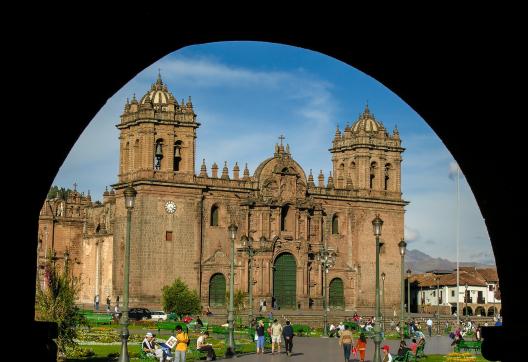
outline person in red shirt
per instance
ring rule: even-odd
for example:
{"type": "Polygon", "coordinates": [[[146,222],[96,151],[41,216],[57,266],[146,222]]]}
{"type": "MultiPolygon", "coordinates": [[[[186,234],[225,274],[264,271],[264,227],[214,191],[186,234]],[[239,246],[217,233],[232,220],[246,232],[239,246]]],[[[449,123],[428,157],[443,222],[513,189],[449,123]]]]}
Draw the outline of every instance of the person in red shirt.
{"type": "Polygon", "coordinates": [[[416,352],[417,345],[416,340],[416,338],[415,340],[413,337],[412,342],[409,346],[409,347],[413,353],[414,355],[416,352]]]}
{"type": "Polygon", "coordinates": [[[364,362],[365,361],[365,357],[366,347],[367,343],[366,338],[364,333],[361,333],[356,343],[356,348],[359,353],[360,357],[360,362],[364,362]]]}

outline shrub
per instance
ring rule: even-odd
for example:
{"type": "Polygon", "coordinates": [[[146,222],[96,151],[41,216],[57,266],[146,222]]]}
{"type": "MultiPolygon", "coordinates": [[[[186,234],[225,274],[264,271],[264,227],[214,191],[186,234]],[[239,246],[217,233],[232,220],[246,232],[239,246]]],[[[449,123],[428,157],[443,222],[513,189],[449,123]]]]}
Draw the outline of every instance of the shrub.
{"type": "Polygon", "coordinates": [[[164,310],[168,313],[174,313],[181,316],[184,315],[191,315],[199,313],[201,304],[197,292],[194,290],[190,290],[186,284],[178,277],[171,286],[164,286],[162,289],[162,302],[164,310]]]}
{"type": "Polygon", "coordinates": [[[298,336],[302,336],[310,333],[310,327],[306,325],[292,325],[293,330],[294,334],[298,336]]]}

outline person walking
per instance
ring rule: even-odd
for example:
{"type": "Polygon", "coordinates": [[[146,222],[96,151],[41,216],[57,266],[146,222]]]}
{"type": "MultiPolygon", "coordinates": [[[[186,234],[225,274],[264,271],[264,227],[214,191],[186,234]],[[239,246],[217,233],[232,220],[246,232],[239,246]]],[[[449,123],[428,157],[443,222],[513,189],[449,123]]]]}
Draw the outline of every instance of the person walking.
{"type": "Polygon", "coordinates": [[[432,329],[433,323],[431,319],[432,318],[429,318],[426,323],[427,325],[428,331],[430,338],[432,335],[432,329]]]}
{"type": "Polygon", "coordinates": [[[278,346],[277,349],[278,353],[280,354],[281,348],[281,341],[283,328],[281,324],[279,323],[277,319],[274,319],[273,323],[271,326],[271,332],[272,350],[272,354],[274,354],[274,350],[275,344],[276,342],[278,346]]]}
{"type": "Polygon", "coordinates": [[[256,329],[257,352],[255,353],[259,354],[259,350],[261,354],[264,354],[264,347],[265,337],[264,332],[265,334],[264,326],[264,322],[261,320],[259,320],[256,329]]]}
{"type": "Polygon", "coordinates": [[[293,329],[291,325],[289,320],[286,320],[286,324],[283,329],[282,332],[283,335],[285,340],[285,347],[287,355],[290,356],[292,352],[293,340],[294,332],[293,334],[293,329]]]}
{"type": "Polygon", "coordinates": [[[99,309],[99,296],[97,293],[94,298],[94,307],[97,312],[99,309]]]}
{"type": "Polygon", "coordinates": [[[343,348],[344,354],[345,362],[349,362],[350,358],[350,355],[353,343],[353,337],[348,325],[344,325],[344,329],[340,334],[339,341],[339,345],[343,348]]]}
{"type": "Polygon", "coordinates": [[[356,348],[359,353],[360,357],[360,362],[364,362],[365,361],[365,357],[367,342],[366,338],[364,333],[362,332],[359,337],[356,343],[356,348]]]}
{"type": "Polygon", "coordinates": [[[107,296],[106,303],[106,309],[107,313],[110,313],[111,307],[111,301],[110,296],[107,296]]]}

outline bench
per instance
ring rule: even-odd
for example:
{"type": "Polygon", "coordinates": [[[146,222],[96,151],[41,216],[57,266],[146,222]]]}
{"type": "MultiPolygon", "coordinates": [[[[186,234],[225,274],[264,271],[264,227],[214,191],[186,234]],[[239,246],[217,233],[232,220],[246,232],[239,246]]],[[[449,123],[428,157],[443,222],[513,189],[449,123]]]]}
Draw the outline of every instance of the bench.
{"type": "Polygon", "coordinates": [[[404,356],[399,356],[397,355],[393,357],[393,361],[396,362],[408,362],[413,361],[416,357],[410,349],[406,350],[406,351],[404,356]]]}
{"type": "Polygon", "coordinates": [[[188,328],[186,324],[182,322],[166,321],[161,321],[156,323],[156,327],[158,331],[159,334],[161,330],[169,330],[173,332],[174,335],[176,328],[178,325],[182,327],[182,331],[183,329],[187,334],[188,332],[188,328]]]}
{"type": "Polygon", "coordinates": [[[196,321],[191,321],[191,322],[187,324],[187,326],[189,330],[198,331],[201,333],[202,333],[208,330],[208,322],[202,322],[203,324],[203,326],[199,328],[197,328],[197,326],[196,321]]]}
{"type": "Polygon", "coordinates": [[[421,358],[425,358],[424,350],[425,344],[422,344],[421,346],[417,348],[416,353],[416,354],[411,351],[413,350],[408,349],[405,354],[404,356],[394,356],[392,361],[405,362],[417,361],[421,358]]]}
{"type": "Polygon", "coordinates": [[[197,344],[197,341],[195,340],[191,340],[188,347],[187,351],[192,355],[194,360],[200,360],[203,356],[207,357],[208,352],[204,350],[200,350],[196,348],[197,344]]]}
{"type": "Polygon", "coordinates": [[[425,347],[425,343],[421,344],[417,347],[414,359],[414,361],[416,361],[420,358],[425,358],[426,356],[424,352],[425,347]]]}
{"type": "Polygon", "coordinates": [[[460,340],[455,346],[454,350],[456,351],[454,352],[459,352],[463,350],[466,351],[470,351],[479,352],[480,354],[481,348],[481,341],[472,341],[460,340]]]}
{"type": "Polygon", "coordinates": [[[112,324],[113,322],[113,315],[111,314],[84,314],[84,316],[89,324],[99,325],[100,324],[112,324]]]}
{"type": "Polygon", "coordinates": [[[139,358],[141,360],[157,360],[157,358],[155,356],[151,355],[147,355],[147,354],[143,349],[143,343],[140,343],[140,347],[139,358]]]}

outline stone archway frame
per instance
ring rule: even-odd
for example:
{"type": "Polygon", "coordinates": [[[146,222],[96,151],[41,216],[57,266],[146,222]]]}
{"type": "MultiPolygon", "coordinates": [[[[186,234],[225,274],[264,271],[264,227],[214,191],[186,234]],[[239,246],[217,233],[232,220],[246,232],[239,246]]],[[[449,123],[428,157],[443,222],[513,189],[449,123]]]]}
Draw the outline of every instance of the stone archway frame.
{"type": "MultiPolygon", "coordinates": [[[[299,279],[299,274],[302,273],[302,265],[299,257],[296,257],[295,252],[291,248],[287,247],[278,251],[274,248],[272,256],[270,263],[271,267],[270,268],[271,275],[270,276],[270,291],[272,296],[274,296],[275,282],[275,264],[278,258],[285,254],[289,254],[292,256],[295,263],[295,302],[293,308],[296,308],[299,301],[300,294],[299,291],[299,287],[302,283],[302,279],[299,279]]],[[[280,302],[278,307],[281,307],[280,302]]]]}

